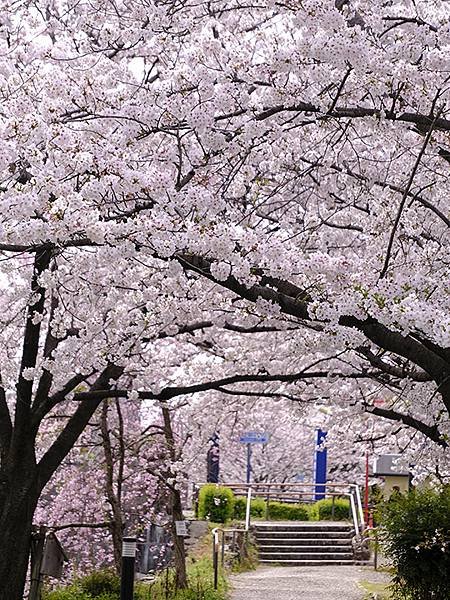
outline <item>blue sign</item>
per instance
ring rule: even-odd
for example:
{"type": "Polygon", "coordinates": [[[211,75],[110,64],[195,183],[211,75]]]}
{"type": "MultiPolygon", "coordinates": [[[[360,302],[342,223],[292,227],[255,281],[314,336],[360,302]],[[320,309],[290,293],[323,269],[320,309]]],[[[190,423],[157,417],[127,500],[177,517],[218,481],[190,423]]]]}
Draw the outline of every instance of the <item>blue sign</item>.
{"type": "Polygon", "coordinates": [[[320,500],[325,498],[326,486],[325,486],[327,479],[327,448],[319,448],[326,441],[327,432],[318,429],[316,433],[316,447],[314,464],[315,484],[315,501],[320,500]]]}
{"type": "Polygon", "coordinates": [[[268,443],[269,439],[269,435],[267,433],[252,431],[244,433],[240,437],[240,442],[247,444],[255,444],[257,443],[264,444],[268,443]]]}

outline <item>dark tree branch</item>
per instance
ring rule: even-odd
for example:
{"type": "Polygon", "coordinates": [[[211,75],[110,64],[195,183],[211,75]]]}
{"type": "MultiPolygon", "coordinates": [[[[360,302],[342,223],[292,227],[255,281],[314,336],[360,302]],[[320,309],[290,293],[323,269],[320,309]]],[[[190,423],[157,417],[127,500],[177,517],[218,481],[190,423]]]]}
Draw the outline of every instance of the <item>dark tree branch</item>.
{"type": "MultiPolygon", "coordinates": [[[[58,345],[59,340],[52,335],[51,330],[54,315],[58,305],[58,300],[56,296],[53,296],[51,301],[50,316],[49,314],[47,333],[43,353],[44,357],[49,358],[58,345]]],[[[48,395],[50,391],[53,380],[53,375],[49,370],[44,369],[39,381],[39,383],[35,395],[32,408],[38,406],[47,400],[48,395]]]]}
{"type": "Polygon", "coordinates": [[[91,529],[108,528],[111,526],[111,522],[105,521],[106,522],[92,523],[70,523],[59,525],[48,525],[47,528],[53,531],[60,531],[65,529],[76,528],[87,528],[91,529]]]}
{"type": "Polygon", "coordinates": [[[12,429],[12,425],[11,418],[6,398],[5,390],[2,383],[1,372],[0,375],[0,467],[4,460],[11,441],[12,429]]]}
{"type": "Polygon", "coordinates": [[[436,425],[430,426],[411,416],[399,413],[391,409],[386,409],[378,407],[366,407],[366,412],[391,420],[401,422],[408,426],[413,428],[421,433],[434,442],[444,448],[448,448],[448,443],[447,443],[436,425]]]}
{"type": "Polygon", "coordinates": [[[93,372],[89,374],[78,374],[74,376],[66,383],[62,389],[49,396],[33,409],[31,416],[31,423],[33,428],[37,431],[42,420],[56,405],[66,400],[68,395],[78,386],[94,375],[95,373],[93,372]]]}
{"type": "MultiPolygon", "coordinates": [[[[104,395],[101,398],[91,399],[85,402],[81,402],[56,439],[38,463],[38,488],[42,489],[49,480],[55,471],[70,451],[81,434],[103,398],[108,397],[104,395]]],[[[108,365],[98,377],[91,388],[93,394],[97,390],[108,390],[111,386],[110,381],[119,379],[123,372],[123,367],[118,367],[114,365],[108,365]]]]}
{"type": "MultiPolygon", "coordinates": [[[[440,355],[412,337],[412,335],[405,335],[391,330],[373,318],[359,319],[355,317],[343,315],[339,319],[340,325],[357,329],[363,333],[371,341],[379,347],[407,359],[424,370],[438,385],[446,407],[450,412],[450,365],[440,355]]],[[[300,293],[294,297],[275,289],[258,284],[254,284],[249,288],[239,282],[231,275],[224,281],[217,281],[210,272],[210,262],[200,256],[185,255],[177,258],[185,268],[190,269],[242,297],[255,303],[259,297],[279,305],[282,312],[303,320],[310,320],[308,312],[308,297],[303,290],[287,281],[282,289],[286,292],[291,288],[300,293]]]]}
{"type": "MultiPolygon", "coordinates": [[[[264,374],[236,375],[197,384],[173,387],[169,386],[158,393],[144,391],[138,392],[140,399],[150,399],[162,401],[166,401],[181,395],[186,395],[213,390],[217,390],[225,386],[237,383],[255,383],[280,382],[293,383],[297,381],[329,377],[359,379],[363,379],[372,378],[380,375],[380,372],[356,372],[348,373],[324,371],[308,372],[310,371],[299,371],[301,372],[290,374],[278,374],[274,375],[264,374]]],[[[129,390],[123,389],[117,389],[109,390],[98,389],[90,391],[74,394],[73,400],[84,402],[88,400],[96,401],[100,401],[107,397],[116,398],[125,398],[129,395],[129,390]]]]}
{"type": "MultiPolygon", "coordinates": [[[[412,170],[408,182],[401,199],[393,227],[392,228],[386,252],[385,260],[380,275],[381,280],[386,274],[388,270],[394,239],[400,222],[404,207],[412,186],[416,174],[423,156],[428,145],[437,120],[443,109],[439,109],[432,122],[425,138],[412,170]]],[[[434,110],[434,105],[432,111],[434,110]]]]}
{"type": "Polygon", "coordinates": [[[39,349],[41,326],[45,304],[45,290],[39,283],[40,276],[49,267],[52,255],[52,249],[48,248],[37,251],[34,256],[33,271],[31,282],[31,295],[30,302],[27,308],[20,371],[16,387],[17,397],[15,409],[14,426],[12,434],[12,446],[19,450],[23,435],[26,435],[30,424],[30,414],[33,385],[33,379],[26,379],[23,375],[24,369],[35,368],[39,349]]]}
{"type": "Polygon", "coordinates": [[[424,371],[421,371],[405,367],[400,367],[386,363],[380,357],[376,355],[367,347],[360,347],[357,351],[361,354],[369,361],[371,365],[379,369],[385,373],[399,379],[408,378],[418,382],[423,382],[432,381],[432,377],[424,371]]]}
{"type": "MultiPolygon", "coordinates": [[[[256,121],[261,121],[285,112],[292,112],[318,114],[322,119],[331,118],[346,118],[355,119],[369,117],[376,117],[390,121],[409,123],[416,125],[420,132],[428,131],[434,119],[429,115],[408,112],[400,113],[373,108],[359,107],[336,107],[331,113],[324,113],[321,108],[309,103],[300,102],[293,105],[279,105],[266,108],[255,116],[256,121]]],[[[439,117],[434,124],[434,128],[443,131],[450,131],[450,120],[439,117]]]]}

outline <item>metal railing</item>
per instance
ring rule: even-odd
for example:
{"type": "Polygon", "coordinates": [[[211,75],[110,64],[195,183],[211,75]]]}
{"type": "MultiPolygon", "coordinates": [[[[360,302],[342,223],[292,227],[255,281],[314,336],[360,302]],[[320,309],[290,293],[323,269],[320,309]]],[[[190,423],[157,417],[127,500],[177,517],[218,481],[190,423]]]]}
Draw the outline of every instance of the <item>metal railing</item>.
{"type": "MultiPolygon", "coordinates": [[[[363,510],[360,489],[357,484],[340,483],[314,484],[264,483],[244,484],[240,483],[225,483],[220,484],[230,488],[237,495],[246,495],[246,512],[244,528],[223,528],[217,527],[212,530],[213,538],[213,554],[214,590],[218,588],[219,561],[223,568],[227,536],[232,536],[231,546],[234,550],[239,545],[239,554],[245,551],[245,546],[248,540],[248,534],[251,523],[251,504],[252,498],[264,498],[266,502],[266,515],[268,515],[269,500],[283,500],[289,502],[314,502],[318,487],[320,495],[332,499],[332,519],[334,515],[335,500],[340,497],[348,497],[350,505],[350,516],[353,523],[356,539],[361,540],[366,527],[363,510]],[[238,536],[242,536],[241,541],[237,542],[238,536]]],[[[199,489],[202,484],[197,484],[199,489]]]]}
{"type": "Polygon", "coordinates": [[[222,568],[224,567],[227,537],[229,542],[229,546],[238,556],[240,561],[247,553],[246,547],[248,540],[248,529],[230,528],[223,528],[217,527],[212,530],[213,540],[213,562],[214,584],[214,589],[218,589],[219,557],[222,568]]]}
{"type": "MultiPolygon", "coordinates": [[[[269,502],[275,500],[290,503],[313,503],[318,495],[332,500],[331,512],[334,519],[336,498],[348,497],[350,504],[350,512],[349,516],[353,523],[356,535],[361,536],[365,528],[365,523],[360,490],[358,484],[338,483],[327,483],[323,484],[307,483],[254,483],[250,484],[235,482],[221,484],[232,489],[235,495],[247,495],[245,527],[247,531],[250,527],[251,515],[251,498],[261,498],[265,500],[266,506],[266,519],[269,520],[269,502]]],[[[196,484],[197,489],[204,484],[196,484]]]]}

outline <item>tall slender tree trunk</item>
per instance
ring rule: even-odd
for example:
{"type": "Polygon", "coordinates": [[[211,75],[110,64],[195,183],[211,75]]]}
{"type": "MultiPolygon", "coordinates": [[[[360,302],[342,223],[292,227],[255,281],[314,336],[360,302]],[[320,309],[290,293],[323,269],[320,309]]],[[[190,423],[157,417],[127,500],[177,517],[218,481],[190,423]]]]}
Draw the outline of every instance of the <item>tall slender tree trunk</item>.
{"type": "Polygon", "coordinates": [[[119,403],[116,400],[116,407],[119,417],[119,442],[118,473],[115,479],[115,460],[111,441],[108,418],[108,400],[103,400],[100,425],[106,472],[105,492],[108,502],[111,508],[111,516],[109,530],[112,538],[115,568],[120,575],[122,558],[122,543],[124,527],[122,503],[122,487],[125,455],[123,435],[124,435],[119,403]]]}
{"type": "MultiPolygon", "coordinates": [[[[0,600],[22,600],[28,565],[31,537],[33,516],[36,508],[38,497],[35,480],[36,468],[30,461],[18,460],[11,477],[1,477],[2,488],[0,494],[0,600]]],[[[5,476],[4,470],[1,475],[5,476]]]]}
{"type": "MultiPolygon", "coordinates": [[[[186,567],[186,553],[185,549],[184,538],[177,535],[176,528],[176,521],[183,521],[183,513],[182,508],[181,495],[178,489],[169,485],[170,493],[171,530],[174,548],[174,559],[176,575],[176,585],[178,589],[184,589],[188,587],[186,567]]],[[[170,410],[165,404],[162,408],[164,423],[164,433],[169,454],[172,463],[176,462],[178,457],[176,447],[171,421],[170,410]]]]}
{"type": "Polygon", "coordinates": [[[180,491],[174,488],[171,492],[171,516],[172,520],[171,525],[171,530],[174,547],[174,560],[176,572],[176,587],[182,589],[188,586],[186,567],[186,551],[183,537],[177,535],[176,526],[176,521],[183,521],[183,515],[180,491]]]}

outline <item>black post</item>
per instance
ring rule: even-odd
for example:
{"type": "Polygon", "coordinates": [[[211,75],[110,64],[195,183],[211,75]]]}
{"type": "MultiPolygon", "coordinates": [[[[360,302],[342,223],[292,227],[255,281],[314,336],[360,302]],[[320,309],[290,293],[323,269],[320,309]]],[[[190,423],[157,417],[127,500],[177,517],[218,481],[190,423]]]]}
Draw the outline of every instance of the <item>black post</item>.
{"type": "Polygon", "coordinates": [[[121,591],[120,600],[133,600],[135,567],[136,547],[136,538],[126,537],[128,538],[123,538],[122,551],[121,582],[121,591]]]}

